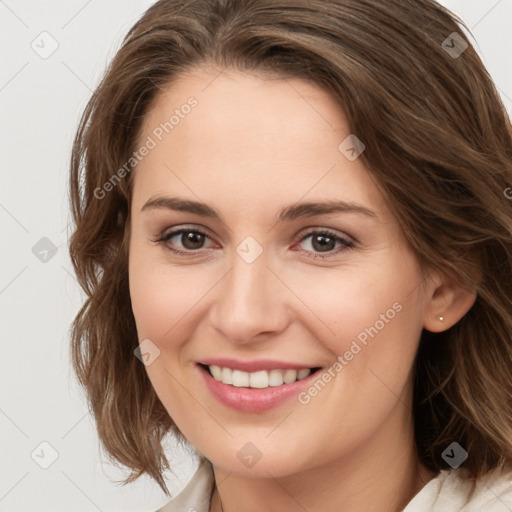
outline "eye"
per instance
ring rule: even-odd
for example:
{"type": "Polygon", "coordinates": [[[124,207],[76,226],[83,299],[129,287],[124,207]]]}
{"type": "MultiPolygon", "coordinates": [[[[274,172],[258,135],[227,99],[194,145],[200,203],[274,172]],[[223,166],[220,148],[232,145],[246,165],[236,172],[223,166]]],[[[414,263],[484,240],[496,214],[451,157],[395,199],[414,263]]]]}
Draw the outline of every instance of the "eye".
{"type": "Polygon", "coordinates": [[[304,245],[309,246],[309,249],[306,249],[307,257],[316,258],[324,258],[331,257],[355,246],[354,242],[353,242],[347,238],[342,237],[328,230],[327,229],[311,231],[301,238],[300,244],[309,239],[311,240],[304,245]]]}
{"type": "MultiPolygon", "coordinates": [[[[299,243],[309,247],[304,250],[308,258],[313,258],[318,259],[332,257],[339,253],[354,247],[354,242],[347,238],[342,237],[331,231],[326,229],[311,231],[302,237],[299,243]],[[303,243],[310,238],[309,243],[303,243]]],[[[206,240],[212,240],[206,233],[196,228],[181,227],[181,228],[167,232],[162,233],[158,238],[152,241],[164,244],[166,249],[180,256],[196,256],[202,249],[211,250],[204,247],[206,240]]]]}
{"type": "Polygon", "coordinates": [[[194,256],[199,249],[204,249],[203,246],[206,240],[211,238],[201,230],[183,227],[182,228],[165,233],[153,241],[165,244],[165,247],[172,252],[180,255],[189,256],[194,256]],[[178,244],[181,244],[181,247],[186,250],[180,249],[178,244]],[[178,248],[172,247],[172,245],[178,245],[178,248]]]}

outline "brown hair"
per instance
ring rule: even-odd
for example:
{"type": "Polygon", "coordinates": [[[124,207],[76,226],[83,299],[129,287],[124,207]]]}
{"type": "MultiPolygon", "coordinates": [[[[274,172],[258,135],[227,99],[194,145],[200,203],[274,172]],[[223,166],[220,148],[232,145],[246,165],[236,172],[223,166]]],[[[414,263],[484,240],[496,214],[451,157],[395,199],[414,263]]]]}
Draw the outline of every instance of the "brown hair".
{"type": "Polygon", "coordinates": [[[162,474],[169,467],[161,442],[168,431],[178,432],[151,385],[143,364],[133,355],[138,343],[128,286],[128,232],[132,177],[130,171],[105,193],[103,187],[133,155],[143,118],[158,94],[183,72],[201,65],[307,79],[326,89],[344,108],[353,133],[365,143],[364,162],[381,189],[424,269],[437,268],[447,272],[463,285],[478,290],[475,304],[457,324],[440,334],[423,331],[415,363],[414,414],[416,448],[423,465],[436,472],[449,467],[440,455],[455,440],[470,454],[463,466],[472,479],[512,461],[512,204],[504,192],[512,183],[512,131],[510,122],[494,84],[462,29],[463,22],[432,0],[162,0],[153,5],[130,30],[83,114],[73,147],[70,183],[72,216],[76,226],[70,242],[70,254],[79,282],[88,295],[71,328],[72,365],[84,389],[106,454],[132,471],[125,484],[147,472],[167,492],[162,474]],[[448,48],[463,49],[462,41],[469,45],[459,56],[449,52],[448,48]]]}

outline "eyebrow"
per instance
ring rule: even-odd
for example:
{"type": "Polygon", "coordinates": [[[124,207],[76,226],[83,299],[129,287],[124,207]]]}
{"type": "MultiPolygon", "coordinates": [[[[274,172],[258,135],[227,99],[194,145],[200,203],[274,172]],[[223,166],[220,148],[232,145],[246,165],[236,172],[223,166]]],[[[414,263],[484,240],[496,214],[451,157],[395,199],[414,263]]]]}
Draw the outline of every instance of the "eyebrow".
{"type": "MultiPolygon", "coordinates": [[[[313,202],[305,202],[293,204],[286,207],[281,211],[278,218],[278,222],[290,221],[302,218],[334,213],[356,213],[371,218],[378,219],[375,212],[361,205],[340,200],[329,200],[331,201],[313,202]]],[[[218,211],[204,203],[196,201],[174,197],[157,197],[155,198],[150,198],[142,208],[140,212],[153,209],[166,209],[191,213],[204,217],[211,218],[223,222],[222,218],[218,211]]]]}

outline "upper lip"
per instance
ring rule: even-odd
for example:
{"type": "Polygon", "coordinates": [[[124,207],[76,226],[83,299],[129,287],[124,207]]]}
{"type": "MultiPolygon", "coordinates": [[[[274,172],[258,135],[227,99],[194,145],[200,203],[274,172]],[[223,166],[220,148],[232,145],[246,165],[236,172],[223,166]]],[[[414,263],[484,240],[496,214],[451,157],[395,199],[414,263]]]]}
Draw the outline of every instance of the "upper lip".
{"type": "Polygon", "coordinates": [[[212,365],[243,371],[250,373],[263,370],[286,369],[295,369],[295,370],[316,368],[313,365],[297,363],[266,359],[245,361],[229,358],[208,358],[197,362],[200,364],[208,366],[212,365]]]}

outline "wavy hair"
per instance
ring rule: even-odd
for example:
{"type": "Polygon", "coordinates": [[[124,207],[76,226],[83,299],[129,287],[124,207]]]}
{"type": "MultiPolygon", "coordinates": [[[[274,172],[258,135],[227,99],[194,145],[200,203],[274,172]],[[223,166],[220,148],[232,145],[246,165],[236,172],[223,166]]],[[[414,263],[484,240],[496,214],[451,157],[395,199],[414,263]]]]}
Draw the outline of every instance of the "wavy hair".
{"type": "Polygon", "coordinates": [[[440,454],[455,440],[470,454],[463,466],[471,479],[512,462],[512,193],[512,133],[511,123],[497,90],[465,32],[470,32],[461,20],[432,0],[160,0],[148,9],[127,34],[84,111],[73,144],[70,171],[70,201],[74,225],[69,249],[76,276],[87,296],[71,327],[71,358],[74,371],[87,396],[101,443],[112,460],[130,469],[129,484],[146,472],[168,493],[162,472],[170,467],[161,442],[169,431],[184,440],[153,389],[143,365],[134,355],[138,342],[128,285],[128,247],[132,173],[120,171],[136,149],[142,122],[154,99],[182,73],[202,65],[309,80],[328,91],[344,109],[352,130],[367,146],[361,157],[391,208],[424,269],[435,268],[446,272],[462,285],[478,291],[475,304],[459,322],[441,334],[423,331],[414,365],[414,418],[416,447],[422,464],[436,472],[449,467],[440,454]],[[113,176],[121,177],[107,193],[98,193],[113,176]]]}

